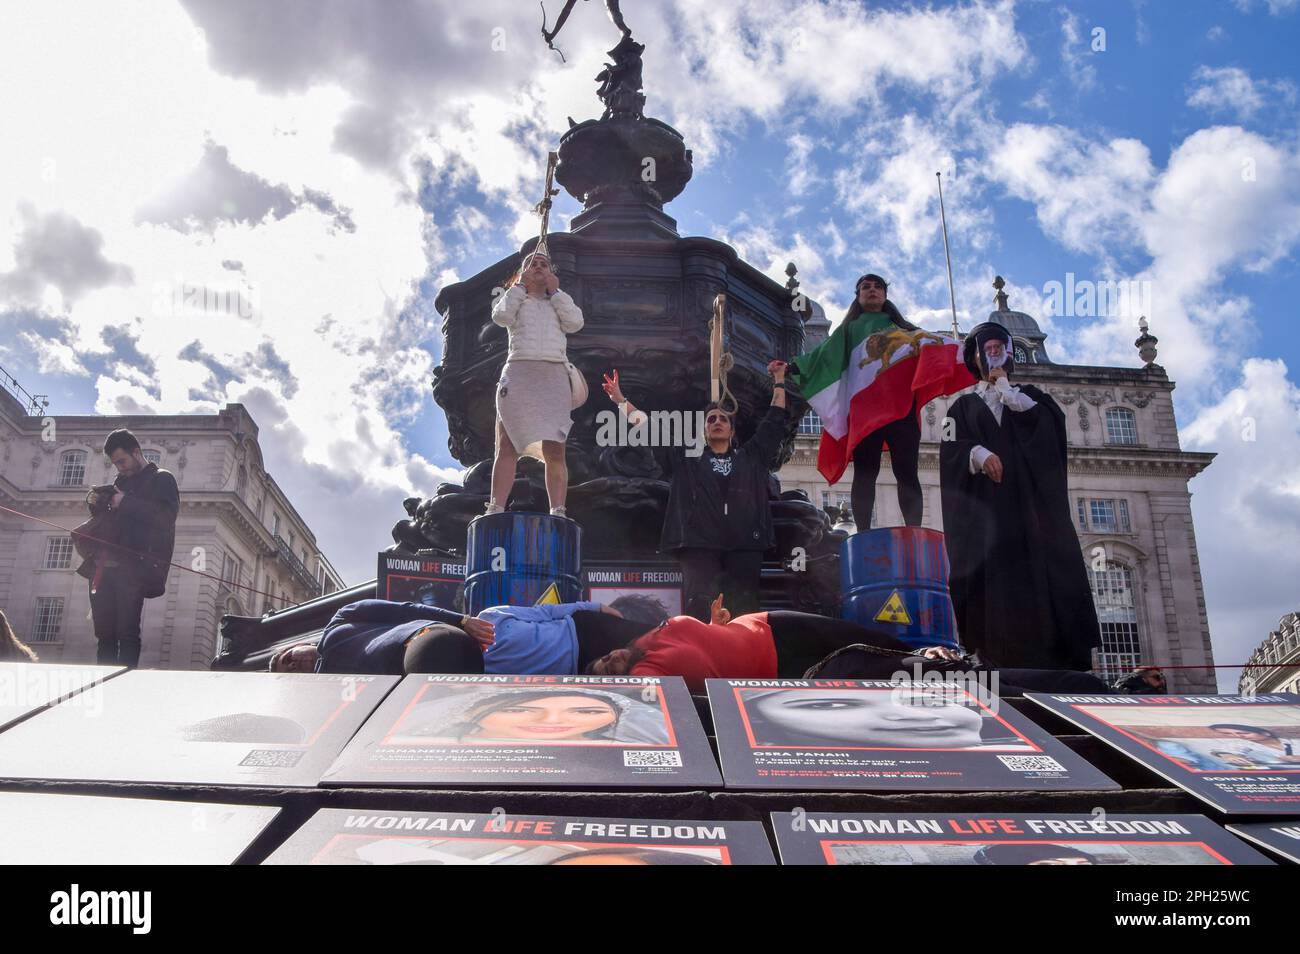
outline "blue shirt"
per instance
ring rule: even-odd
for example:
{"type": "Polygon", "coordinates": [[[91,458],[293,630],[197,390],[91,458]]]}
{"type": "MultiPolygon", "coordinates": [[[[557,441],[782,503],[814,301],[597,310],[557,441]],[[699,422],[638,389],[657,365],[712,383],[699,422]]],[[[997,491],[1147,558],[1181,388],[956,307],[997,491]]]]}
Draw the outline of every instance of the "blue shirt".
{"type": "Polygon", "coordinates": [[[423,604],[371,599],[348,604],[338,610],[325,629],[317,647],[320,654],[315,671],[327,673],[380,674],[402,674],[404,670],[405,643],[418,631],[434,621],[460,626],[463,614],[423,604]]]}
{"type": "Polygon", "coordinates": [[[532,606],[498,606],[479,612],[478,618],[494,625],[494,641],[484,655],[485,672],[496,674],[526,674],[575,675],[579,656],[576,629],[571,617],[574,612],[582,610],[597,611],[601,604],[594,602],[532,606]]]}

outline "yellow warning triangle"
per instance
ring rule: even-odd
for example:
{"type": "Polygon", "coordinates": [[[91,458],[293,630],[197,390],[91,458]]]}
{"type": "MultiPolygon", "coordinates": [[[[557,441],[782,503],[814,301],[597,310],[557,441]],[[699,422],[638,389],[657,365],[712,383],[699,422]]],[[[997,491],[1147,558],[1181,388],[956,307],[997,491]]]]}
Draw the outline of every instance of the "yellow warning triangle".
{"type": "Polygon", "coordinates": [[[557,605],[562,602],[558,591],[557,583],[552,582],[535,602],[534,606],[547,605],[557,605]]]}
{"type": "Polygon", "coordinates": [[[911,620],[903,601],[898,590],[894,590],[875,617],[875,621],[910,625],[911,620]]]}

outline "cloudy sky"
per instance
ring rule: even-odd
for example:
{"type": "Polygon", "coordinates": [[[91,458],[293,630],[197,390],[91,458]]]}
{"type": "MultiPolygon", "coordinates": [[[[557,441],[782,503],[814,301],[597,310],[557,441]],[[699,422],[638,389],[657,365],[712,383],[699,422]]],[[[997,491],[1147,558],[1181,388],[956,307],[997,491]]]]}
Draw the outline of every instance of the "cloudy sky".
{"type": "MultiPolygon", "coordinates": [[[[592,80],[617,36],[597,0],[578,4],[559,42],[568,62],[543,46],[538,5],[528,0],[204,0],[6,4],[0,20],[0,363],[30,391],[48,393],[54,413],[207,412],[240,401],[256,416],[267,463],[349,583],[366,579],[405,498],[457,473],[428,383],[439,356],[435,292],[507,255],[529,234],[545,154],[569,123],[599,115],[592,80]],[[184,300],[186,287],[210,290],[204,309],[184,300]]],[[[941,326],[948,303],[933,174],[944,168],[959,313],[965,328],[988,312],[994,273],[1006,275],[1014,306],[1040,316],[1055,360],[1135,366],[1135,315],[1049,315],[1048,282],[1143,281],[1162,362],[1174,379],[1184,446],[1220,456],[1191,486],[1212,631],[1221,663],[1241,660],[1285,612],[1300,608],[1300,333],[1293,328],[1300,218],[1296,45],[1300,38],[1300,0],[876,3],[835,0],[625,0],[626,17],[646,51],[647,112],[677,126],[695,152],[695,180],[669,208],[684,233],[723,238],[779,281],[788,260],[831,315],[842,311],[864,266],[894,277],[893,296],[910,316],[941,326]]],[[[566,195],[556,202],[559,228],[579,207],[566,195]]]]}

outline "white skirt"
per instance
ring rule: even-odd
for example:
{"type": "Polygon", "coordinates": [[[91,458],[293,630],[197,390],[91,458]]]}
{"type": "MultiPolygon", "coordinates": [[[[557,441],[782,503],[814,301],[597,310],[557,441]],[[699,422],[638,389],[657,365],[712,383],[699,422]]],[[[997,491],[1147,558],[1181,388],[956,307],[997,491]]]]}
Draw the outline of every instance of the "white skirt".
{"type": "Polygon", "coordinates": [[[508,361],[502,371],[496,394],[496,412],[514,448],[523,456],[541,457],[541,441],[566,442],[572,422],[571,414],[572,394],[568,371],[565,363],[524,359],[508,361]]]}

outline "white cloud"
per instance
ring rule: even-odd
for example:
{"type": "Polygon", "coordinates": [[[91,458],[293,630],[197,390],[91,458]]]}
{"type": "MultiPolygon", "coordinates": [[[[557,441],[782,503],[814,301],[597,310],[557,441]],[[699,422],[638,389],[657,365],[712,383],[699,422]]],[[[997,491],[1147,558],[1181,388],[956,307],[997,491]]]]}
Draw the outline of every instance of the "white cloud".
{"type": "Polygon", "coordinates": [[[1189,106],[1203,108],[1213,113],[1228,113],[1242,120],[1249,120],[1271,102],[1294,103],[1296,98],[1296,85],[1288,80],[1254,80],[1245,70],[1235,67],[1213,68],[1201,65],[1194,75],[1195,86],[1189,93],[1187,100],[1189,106]]]}
{"type": "Polygon", "coordinates": [[[133,276],[130,267],[107,259],[103,250],[104,240],[100,232],[84,225],[73,216],[61,211],[38,213],[28,202],[20,202],[17,209],[18,231],[12,243],[12,270],[0,273],[0,301],[7,299],[11,306],[31,306],[46,302],[48,291],[55,290],[62,299],[54,303],[70,305],[91,291],[109,285],[129,284],[133,276]]]}
{"type": "Polygon", "coordinates": [[[1062,63],[1071,82],[1076,88],[1086,91],[1095,87],[1097,81],[1096,68],[1092,60],[1091,39],[1085,39],[1080,32],[1078,18],[1073,12],[1063,11],[1061,26],[1062,42],[1060,52],[1062,63]]]}
{"type": "Polygon", "coordinates": [[[805,195],[821,180],[816,167],[811,158],[812,153],[817,144],[812,138],[801,133],[793,133],[788,138],[788,150],[785,165],[785,180],[787,194],[796,197],[805,195]]]}
{"type": "Polygon", "coordinates": [[[1041,231],[1068,249],[1105,256],[1109,246],[1131,244],[1144,209],[1154,173],[1148,148],[1136,139],[1115,139],[1103,145],[1063,126],[1017,123],[1004,130],[981,171],[1016,197],[1033,203],[1041,231]]]}
{"type": "Polygon", "coordinates": [[[980,200],[981,173],[976,162],[959,161],[952,144],[971,134],[970,128],[984,128],[984,122],[976,120],[969,128],[956,129],[909,113],[899,118],[870,124],[842,149],[846,159],[834,176],[837,203],[852,216],[845,224],[850,233],[868,242],[871,254],[888,258],[890,267],[913,265],[918,257],[942,253],[942,236],[936,172],[944,172],[944,203],[951,236],[965,245],[976,248],[988,242],[988,218],[980,200]]]}
{"type": "MultiPolygon", "coordinates": [[[[1285,16],[1300,8],[1300,0],[1262,0],[1271,16],[1285,16]]],[[[1234,0],[1235,5],[1243,12],[1251,12],[1260,5],[1259,0],[1234,0]]]]}
{"type": "MultiPolygon", "coordinates": [[[[1289,377],[1283,361],[1252,358],[1243,363],[1240,383],[1218,401],[1205,407],[1181,432],[1186,448],[1218,452],[1215,461],[1191,483],[1201,566],[1217,661],[1223,664],[1243,662],[1284,614],[1298,610],[1295,580],[1300,577],[1300,556],[1293,544],[1300,535],[1300,389],[1289,377]]],[[[1234,687],[1241,670],[1220,670],[1223,689],[1234,687]]]]}

